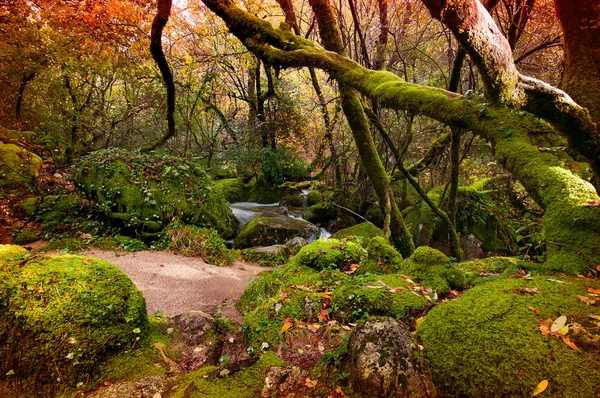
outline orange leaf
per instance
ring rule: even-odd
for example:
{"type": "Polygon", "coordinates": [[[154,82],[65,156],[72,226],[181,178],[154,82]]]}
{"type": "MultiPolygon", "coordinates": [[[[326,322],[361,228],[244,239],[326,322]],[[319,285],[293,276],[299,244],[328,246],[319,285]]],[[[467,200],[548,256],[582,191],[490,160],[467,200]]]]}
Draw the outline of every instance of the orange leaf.
{"type": "Polygon", "coordinates": [[[284,325],[283,325],[280,333],[283,333],[287,331],[292,325],[292,323],[290,322],[285,322],[284,325]]]}
{"type": "Polygon", "coordinates": [[[540,312],[537,308],[533,307],[528,307],[530,310],[537,314],[541,313],[540,312]]]}
{"type": "Polygon", "coordinates": [[[304,328],[305,326],[305,324],[301,321],[297,319],[294,319],[295,325],[300,328],[304,328]]]}
{"type": "Polygon", "coordinates": [[[588,288],[588,292],[594,294],[600,294],[600,289],[598,289],[588,288]]]}
{"type": "Polygon", "coordinates": [[[519,275],[521,276],[525,276],[526,274],[524,270],[523,269],[519,269],[519,275]]]}
{"type": "Polygon", "coordinates": [[[589,317],[597,320],[600,320],[600,315],[598,315],[590,314],[589,317]]]}
{"type": "Polygon", "coordinates": [[[580,350],[568,337],[564,336],[562,336],[563,342],[571,348],[576,351],[578,351],[580,350]]]}
{"type": "Polygon", "coordinates": [[[311,388],[315,388],[318,382],[318,380],[313,380],[309,378],[306,378],[305,381],[305,386],[311,388]]]}
{"type": "Polygon", "coordinates": [[[536,387],[532,394],[532,397],[537,395],[543,392],[547,389],[548,385],[548,380],[542,380],[536,387]]]}
{"type": "Polygon", "coordinates": [[[83,259],[82,258],[81,262],[86,265],[91,265],[91,262],[89,260],[83,259]]]}
{"type": "Polygon", "coordinates": [[[321,309],[318,315],[317,314],[317,318],[323,320],[321,321],[325,321],[329,319],[329,313],[327,310],[321,309]]]}

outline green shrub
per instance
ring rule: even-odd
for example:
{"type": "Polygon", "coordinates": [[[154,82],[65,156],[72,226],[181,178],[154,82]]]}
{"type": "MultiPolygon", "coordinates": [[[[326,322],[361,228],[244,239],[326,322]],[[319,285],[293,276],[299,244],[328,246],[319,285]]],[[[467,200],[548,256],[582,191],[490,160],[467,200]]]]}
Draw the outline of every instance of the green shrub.
{"type": "Polygon", "coordinates": [[[180,253],[187,256],[195,256],[203,258],[206,262],[216,265],[230,265],[233,260],[232,252],[225,246],[225,242],[216,230],[185,225],[176,224],[168,227],[167,232],[167,239],[169,239],[171,244],[171,248],[180,253]]]}

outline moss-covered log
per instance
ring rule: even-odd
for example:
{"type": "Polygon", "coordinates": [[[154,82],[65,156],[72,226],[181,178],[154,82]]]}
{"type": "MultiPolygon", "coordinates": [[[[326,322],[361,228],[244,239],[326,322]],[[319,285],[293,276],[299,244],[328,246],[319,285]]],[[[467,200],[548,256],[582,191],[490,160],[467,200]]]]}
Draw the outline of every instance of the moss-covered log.
{"type": "Polygon", "coordinates": [[[251,50],[269,59],[272,64],[284,67],[316,67],[324,70],[341,83],[349,85],[371,99],[378,100],[380,106],[392,109],[407,110],[427,116],[453,127],[461,127],[480,135],[494,144],[496,148],[495,158],[520,181],[531,195],[546,212],[544,219],[545,235],[548,240],[548,267],[570,273],[585,272],[589,266],[600,264],[600,207],[587,207],[587,200],[600,200],[593,186],[565,167],[554,156],[540,151],[529,136],[529,131],[540,131],[540,122],[525,112],[498,107],[490,107],[448,91],[409,83],[389,72],[367,70],[351,60],[336,53],[316,49],[313,43],[288,31],[282,31],[238,8],[229,0],[202,0],[225,21],[231,31],[251,50]]]}

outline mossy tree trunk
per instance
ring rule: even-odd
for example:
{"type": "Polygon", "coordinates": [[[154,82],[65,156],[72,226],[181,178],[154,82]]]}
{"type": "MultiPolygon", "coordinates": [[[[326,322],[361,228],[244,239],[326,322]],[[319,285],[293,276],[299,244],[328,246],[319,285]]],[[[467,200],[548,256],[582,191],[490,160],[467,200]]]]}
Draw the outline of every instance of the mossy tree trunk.
{"type": "MultiPolygon", "coordinates": [[[[360,97],[357,91],[346,84],[339,82],[342,108],[347,119],[357,147],[362,164],[377,195],[382,213],[388,217],[390,237],[394,245],[404,257],[410,256],[414,250],[414,243],[401,215],[390,189],[390,179],[380,159],[370,131],[369,122],[362,105],[360,97]]],[[[321,39],[325,48],[340,55],[344,55],[344,50],[336,19],[328,0],[310,0],[310,4],[315,15],[321,39]]]]}
{"type": "Polygon", "coordinates": [[[381,107],[418,113],[450,126],[469,130],[495,144],[495,158],[522,183],[530,195],[544,210],[544,232],[548,241],[547,266],[552,269],[572,274],[581,273],[600,264],[600,207],[588,206],[588,201],[600,199],[594,187],[560,163],[552,154],[540,151],[530,136],[532,132],[548,130],[548,125],[525,112],[486,105],[445,90],[409,83],[389,72],[367,70],[351,60],[336,53],[318,49],[310,41],[286,31],[275,29],[269,23],[241,10],[230,0],[202,0],[208,7],[225,21],[229,28],[250,50],[267,58],[274,64],[283,67],[316,67],[327,72],[341,84],[351,87],[370,99],[377,100],[381,107]]]}

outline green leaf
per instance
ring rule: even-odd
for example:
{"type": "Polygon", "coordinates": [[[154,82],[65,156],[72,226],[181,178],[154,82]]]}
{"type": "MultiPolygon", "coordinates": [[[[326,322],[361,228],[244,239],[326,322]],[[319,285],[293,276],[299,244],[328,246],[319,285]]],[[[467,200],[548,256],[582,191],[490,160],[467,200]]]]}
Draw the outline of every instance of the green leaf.
{"type": "Polygon", "coordinates": [[[135,328],[134,330],[133,328],[133,333],[136,333],[137,334],[141,332],[140,328],[135,328]]]}

